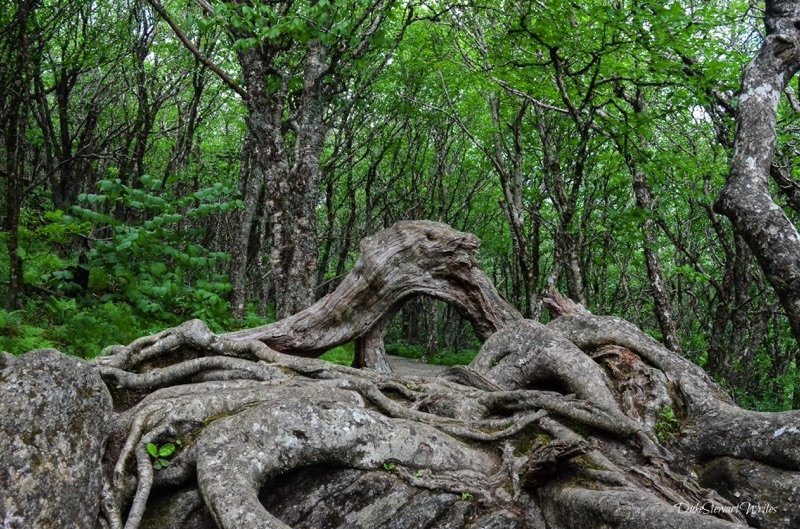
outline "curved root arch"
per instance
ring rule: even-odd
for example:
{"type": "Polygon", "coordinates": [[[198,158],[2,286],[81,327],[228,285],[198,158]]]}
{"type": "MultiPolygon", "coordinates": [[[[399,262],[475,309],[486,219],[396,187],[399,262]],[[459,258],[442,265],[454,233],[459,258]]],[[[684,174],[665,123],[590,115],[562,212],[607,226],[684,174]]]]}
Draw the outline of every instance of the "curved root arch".
{"type": "Polygon", "coordinates": [[[225,338],[237,341],[258,340],[278,351],[301,356],[319,356],[329,349],[364,337],[377,336],[404,302],[415,295],[423,294],[451,303],[472,323],[478,336],[485,339],[508,323],[522,318],[520,313],[500,297],[493,285],[478,266],[475,254],[481,244],[473,234],[459,232],[444,224],[427,221],[403,221],[361,241],[361,257],[336,290],[307,309],[280,321],[257,328],[225,334],[225,338]]]}

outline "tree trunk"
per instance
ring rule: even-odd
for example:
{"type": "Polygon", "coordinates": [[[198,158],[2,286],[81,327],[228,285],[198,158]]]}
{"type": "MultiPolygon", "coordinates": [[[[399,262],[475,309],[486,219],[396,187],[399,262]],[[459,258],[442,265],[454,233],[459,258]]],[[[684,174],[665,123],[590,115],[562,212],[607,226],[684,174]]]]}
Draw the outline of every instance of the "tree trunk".
{"type": "Polygon", "coordinates": [[[287,198],[288,206],[283,214],[283,227],[282,247],[275,246],[273,251],[281,257],[273,265],[276,289],[276,314],[278,318],[286,317],[310,306],[315,301],[317,258],[316,208],[321,176],[320,160],[327,130],[323,120],[325,108],[322,92],[322,77],[328,64],[326,48],[316,39],[308,43],[305,61],[304,81],[294,158],[289,184],[290,194],[287,198]]]}
{"type": "Polygon", "coordinates": [[[5,189],[5,207],[4,230],[8,232],[6,244],[9,261],[9,280],[5,298],[5,309],[15,310],[23,288],[23,266],[19,248],[19,226],[25,180],[26,147],[27,141],[26,136],[31,87],[30,62],[30,47],[29,20],[37,6],[37,1],[18,2],[13,24],[8,31],[13,31],[14,61],[13,68],[14,74],[4,78],[11,93],[8,112],[3,131],[6,157],[5,171],[7,178],[5,189]]]}
{"type": "MultiPolygon", "coordinates": [[[[320,159],[327,129],[323,122],[324,107],[321,80],[327,64],[325,48],[315,41],[308,43],[305,59],[304,84],[296,117],[291,124],[297,137],[291,143],[284,136],[286,87],[282,88],[283,93],[276,93],[265,82],[271,76],[272,60],[258,49],[241,52],[239,58],[244,74],[249,95],[248,104],[248,132],[254,152],[254,174],[262,174],[268,219],[270,226],[272,246],[269,253],[270,267],[277,317],[282,318],[295,313],[311,305],[315,298],[317,271],[316,205],[320,180],[320,159]]],[[[245,210],[238,245],[244,247],[250,239],[249,232],[245,233],[252,225],[260,190],[253,182],[244,192],[245,210]]],[[[243,293],[235,287],[234,309],[238,317],[243,313],[243,293]]],[[[244,274],[239,268],[247,265],[240,262],[232,273],[237,279],[244,274]]]]}
{"type": "Polygon", "coordinates": [[[782,91],[800,67],[800,4],[787,0],[767,1],[765,17],[767,37],[759,53],[744,71],[737,120],[737,131],[730,175],[714,206],[716,211],[725,215],[730,219],[737,233],[745,239],[777,295],[789,320],[795,338],[800,342],[800,234],[770,195],[769,180],[776,140],[776,114],[782,91]]]}
{"type": "Polygon", "coordinates": [[[509,225],[515,262],[519,272],[519,280],[515,281],[513,287],[521,290],[522,297],[521,302],[523,314],[527,317],[531,317],[538,303],[537,298],[539,243],[537,234],[532,234],[539,230],[539,202],[532,208],[529,231],[525,229],[523,198],[523,172],[522,121],[528,108],[527,102],[522,103],[510,127],[513,138],[513,150],[506,146],[502,135],[503,125],[500,114],[498,96],[489,96],[488,101],[494,127],[494,151],[492,155],[492,163],[500,179],[503,195],[504,212],[509,225]],[[511,167],[507,168],[503,161],[510,157],[511,167]]]}
{"type": "Polygon", "coordinates": [[[15,405],[0,409],[0,451],[9,468],[0,477],[0,518],[31,527],[42,510],[15,506],[39,505],[54,512],[68,504],[88,527],[185,529],[376,527],[583,529],[590,527],[627,528],[733,529],[739,527],[795,528],[800,524],[796,493],[800,483],[800,412],[764,413],[741,410],[702,370],[619,318],[596,316],[553,292],[546,302],[557,317],[546,326],[524,318],[500,298],[475,263],[476,238],[433,222],[404,222],[362,241],[362,258],[336,291],[299,314],[259,329],[214,336],[199,319],[109,350],[91,364],[113,397],[113,417],[103,386],[81,365],[44,351],[20,358],[0,354],[0,399],[15,405]],[[485,343],[471,365],[449,368],[435,377],[361,370],[286,354],[317,355],[343,341],[379,342],[387,322],[403,302],[418,293],[450,301],[470,319],[485,343]],[[91,449],[61,452],[30,440],[32,431],[51,431],[54,424],[61,444],[91,449]],[[39,410],[37,403],[63,400],[81,412],[79,426],[63,429],[63,415],[51,405],[39,410]],[[96,418],[91,433],[82,426],[85,413],[96,418]],[[71,499],[77,489],[83,499],[78,509],[71,499]],[[36,400],[25,397],[27,387],[35,387],[36,400]],[[95,463],[104,445],[102,464],[95,463]]]}
{"type": "Polygon", "coordinates": [[[669,295],[667,291],[657,251],[658,245],[658,240],[655,221],[652,217],[653,207],[653,200],[647,178],[640,166],[630,155],[626,153],[626,161],[630,169],[633,180],[633,187],[637,207],[641,208],[647,216],[642,226],[643,244],[643,251],[654,304],[654,311],[665,345],[671,350],[680,353],[681,347],[677,336],[670,306],[669,295]]]}
{"type": "MultiPolygon", "coordinates": [[[[244,205],[239,214],[238,228],[233,242],[232,256],[229,273],[232,287],[231,306],[233,316],[238,319],[243,319],[246,314],[247,292],[247,278],[248,258],[251,254],[250,250],[251,234],[260,204],[259,201],[264,183],[264,175],[262,166],[253,162],[255,140],[248,131],[243,145],[240,172],[240,193],[244,205]]],[[[255,111],[249,116],[249,121],[258,122],[262,117],[255,111]]],[[[249,125],[249,130],[257,130],[255,125],[249,125]]]]}

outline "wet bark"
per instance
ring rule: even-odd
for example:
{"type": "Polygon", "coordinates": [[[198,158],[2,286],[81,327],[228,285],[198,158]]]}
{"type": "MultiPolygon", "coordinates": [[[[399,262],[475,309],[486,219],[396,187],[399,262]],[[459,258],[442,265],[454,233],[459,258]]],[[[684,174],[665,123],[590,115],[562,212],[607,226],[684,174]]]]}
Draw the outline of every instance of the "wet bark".
{"type": "MultiPolygon", "coordinates": [[[[434,222],[406,222],[364,240],[362,259],[334,293],[297,317],[252,331],[214,335],[199,319],[106,351],[92,365],[110,391],[115,406],[100,470],[81,491],[87,515],[100,502],[97,527],[190,529],[353,527],[520,528],[676,528],[798,527],[796,492],[800,467],[800,412],[762,413],[740,409],[701,369],[619,318],[593,315],[553,290],[545,301],[555,318],[547,326],[524,318],[507,305],[475,266],[476,238],[434,222]],[[485,343],[471,365],[448,368],[434,377],[346,367],[277,352],[267,342],[299,354],[317,355],[342,340],[357,339],[363,352],[380,342],[387,322],[405,299],[418,293],[447,300],[469,316],[485,343]],[[98,473],[102,478],[102,492],[96,491],[98,473]]],[[[48,496],[48,505],[57,505],[76,490],[33,488],[11,479],[1,492],[4,505],[15,505],[27,495],[48,496]]],[[[0,391],[9,394],[45,368],[26,375],[16,367],[40,357],[0,358],[0,391]]],[[[60,453],[34,448],[34,457],[46,463],[30,470],[33,483],[59,468],[81,469],[74,456],[65,463],[60,453]]],[[[62,429],[72,443],[101,433],[62,429]]],[[[52,370],[68,374],[75,364],[52,361],[52,370]]],[[[30,526],[36,514],[21,513],[13,522],[30,526]]],[[[0,425],[13,419],[5,406],[0,409],[0,425]]],[[[35,430],[40,419],[33,414],[24,426],[35,430]]]]}
{"type": "Polygon", "coordinates": [[[800,6],[795,1],[767,1],[765,16],[767,37],[759,53],[747,67],[744,73],[737,117],[737,130],[731,172],[714,206],[716,211],[727,216],[731,221],[737,233],[745,239],[777,295],[788,318],[795,338],[800,342],[800,236],[796,228],[770,195],[769,180],[776,140],[776,114],[782,91],[800,67],[800,6]]]}

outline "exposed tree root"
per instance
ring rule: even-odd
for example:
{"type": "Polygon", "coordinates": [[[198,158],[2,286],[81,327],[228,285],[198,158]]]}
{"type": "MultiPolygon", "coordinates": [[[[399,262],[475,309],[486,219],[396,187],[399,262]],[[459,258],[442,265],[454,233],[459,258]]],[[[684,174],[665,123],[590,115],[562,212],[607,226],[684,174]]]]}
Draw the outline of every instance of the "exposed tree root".
{"type": "Polygon", "coordinates": [[[361,241],[361,257],[337,289],[307,309],[277,322],[258,328],[229,333],[225,337],[234,340],[259,340],[277,350],[300,355],[317,356],[326,350],[365,335],[401,302],[416,294],[425,294],[454,304],[473,325],[479,336],[486,338],[507,323],[521,318],[520,313],[500,297],[491,283],[478,266],[474,255],[480,244],[474,235],[456,231],[443,224],[424,221],[404,221],[361,241]]]}
{"type": "Polygon", "coordinates": [[[772,481],[796,489],[800,464],[799,413],[765,414],[740,410],[700,368],[669,351],[624,320],[591,315],[576,304],[552,294],[548,307],[560,316],[546,326],[522,318],[502,301],[475,264],[476,239],[436,223],[402,223],[365,241],[363,257],[338,290],[305,312],[263,328],[216,336],[197,320],[107,351],[95,364],[114,396],[116,411],[106,455],[102,524],[113,529],[215,527],[223,529],[317,527],[323,518],[331,527],[587,528],[591,527],[660,528],[797,527],[796,494],[766,485],[772,481]],[[389,319],[406,298],[422,293],[455,303],[487,339],[472,365],[450,368],[434,379],[388,372],[381,347],[389,319]],[[360,369],[334,365],[312,358],[331,346],[356,339],[360,369]],[[179,444],[166,469],[155,470],[147,445],[179,444]],[[744,514],[738,505],[775,499],[775,513],[744,514]],[[664,422],[664,409],[672,410],[673,422],[664,422]]]}

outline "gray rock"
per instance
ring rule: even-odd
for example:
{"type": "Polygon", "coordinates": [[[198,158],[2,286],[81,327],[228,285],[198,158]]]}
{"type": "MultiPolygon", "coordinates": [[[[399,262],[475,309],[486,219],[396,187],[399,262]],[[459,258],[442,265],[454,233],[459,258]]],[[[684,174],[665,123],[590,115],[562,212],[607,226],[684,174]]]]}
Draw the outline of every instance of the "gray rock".
{"type": "Polygon", "coordinates": [[[101,461],[109,429],[112,406],[108,390],[95,370],[85,361],[64,355],[54,350],[36,350],[16,359],[6,356],[0,364],[0,502],[0,518],[4,529],[21,528],[62,528],[91,529],[95,527],[100,503],[101,481],[101,461]]]}

